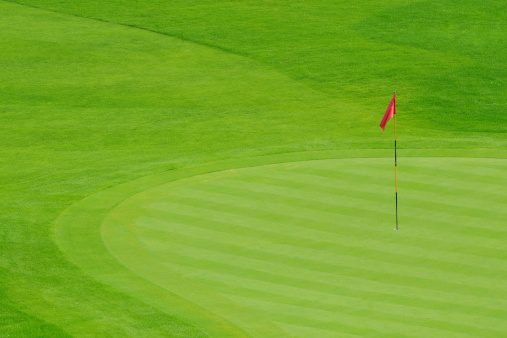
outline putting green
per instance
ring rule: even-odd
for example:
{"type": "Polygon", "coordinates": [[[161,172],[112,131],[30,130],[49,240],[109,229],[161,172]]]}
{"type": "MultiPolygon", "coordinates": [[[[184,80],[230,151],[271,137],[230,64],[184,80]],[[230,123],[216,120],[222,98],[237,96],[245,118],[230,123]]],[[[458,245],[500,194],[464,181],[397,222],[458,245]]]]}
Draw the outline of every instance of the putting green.
{"type": "Polygon", "coordinates": [[[229,335],[275,336],[286,335],[321,336],[341,334],[383,336],[397,334],[419,336],[500,336],[507,326],[507,222],[507,159],[444,157],[406,157],[401,161],[399,171],[399,207],[400,231],[394,231],[394,175],[392,158],[370,157],[385,153],[372,151],[363,158],[316,159],[317,155],[291,156],[287,155],[287,162],[267,164],[275,158],[253,159],[242,165],[227,163],[154,175],[101,192],[73,206],[57,222],[56,233],[59,244],[72,259],[95,277],[169,313],[178,315],[218,336],[229,335]]]}

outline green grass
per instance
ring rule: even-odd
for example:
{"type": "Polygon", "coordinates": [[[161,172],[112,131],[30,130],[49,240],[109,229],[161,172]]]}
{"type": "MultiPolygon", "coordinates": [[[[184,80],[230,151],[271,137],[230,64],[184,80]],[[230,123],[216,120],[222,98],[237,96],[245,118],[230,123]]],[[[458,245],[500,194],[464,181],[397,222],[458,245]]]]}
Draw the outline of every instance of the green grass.
{"type": "MultiPolygon", "coordinates": [[[[207,173],[212,167],[200,168],[201,175],[183,170],[148,177],[92,196],[68,210],[57,223],[57,239],[64,251],[90,273],[165,311],[178,304],[182,309],[180,314],[200,327],[217,327],[202,320],[217,315],[215,322],[226,320],[251,336],[277,336],[305,332],[307,336],[334,335],[342,333],[380,336],[397,334],[426,336],[483,335],[500,336],[505,328],[507,292],[503,284],[507,276],[504,244],[507,234],[504,228],[507,179],[505,160],[481,158],[406,157],[400,177],[400,206],[401,232],[393,231],[392,179],[378,178],[392,175],[392,164],[389,158],[352,158],[302,161],[307,155],[292,155],[293,162],[258,166],[280,158],[275,156],[242,163],[250,167],[207,173]]],[[[340,153],[312,154],[312,157],[341,157],[340,153]]],[[[233,168],[239,161],[223,163],[213,168],[233,168]]],[[[360,152],[361,156],[378,155],[382,152],[360,152]]],[[[226,328],[225,333],[234,333],[234,328],[226,328]]]]}
{"type": "MultiPolygon", "coordinates": [[[[271,154],[273,162],[291,161],[290,153],[339,152],[353,158],[358,149],[388,149],[380,157],[392,156],[392,123],[383,134],[377,126],[394,90],[398,93],[398,140],[400,157],[414,154],[412,149],[422,149],[418,156],[465,156],[506,158],[506,98],[505,7],[504,1],[476,2],[361,1],[351,4],[337,2],[203,1],[191,4],[186,1],[43,1],[16,1],[29,7],[0,0],[0,171],[2,212],[0,216],[0,335],[99,335],[218,335],[237,332],[229,323],[204,316],[199,320],[194,307],[188,307],[176,297],[169,297],[163,306],[147,299],[141,282],[138,294],[98,275],[90,274],[83,262],[74,261],[55,244],[54,223],[65,210],[86,197],[103,190],[142,177],[174,169],[183,176],[200,173],[199,168],[218,169],[207,163],[236,158],[231,167],[241,168],[253,158],[271,154]]],[[[458,210],[479,215],[478,222],[484,226],[488,217],[470,202],[458,210]]],[[[465,235],[480,242],[485,240],[482,232],[467,228],[465,235]]],[[[262,300],[251,297],[251,307],[269,308],[262,300]]],[[[435,193],[428,184],[414,187],[428,194],[435,193]]],[[[104,258],[104,268],[120,264],[110,258],[104,258]]],[[[304,330],[287,320],[285,330],[304,330]]],[[[400,166],[400,179],[413,168],[400,166]]],[[[91,222],[102,215],[85,216],[83,221],[91,222]]],[[[150,179],[135,189],[151,188],[150,179]]],[[[446,226],[440,223],[424,223],[425,227],[446,226]]],[[[464,219],[449,217],[451,225],[464,219]]],[[[446,173],[430,167],[435,176],[446,173]]],[[[484,251],[500,260],[494,250],[484,251]]],[[[438,206],[429,203],[426,208],[433,210],[438,206]]],[[[456,180],[452,189],[463,185],[456,180]]],[[[473,164],[478,173],[484,168],[473,164]]],[[[376,333],[366,330],[363,335],[376,333]]]]}

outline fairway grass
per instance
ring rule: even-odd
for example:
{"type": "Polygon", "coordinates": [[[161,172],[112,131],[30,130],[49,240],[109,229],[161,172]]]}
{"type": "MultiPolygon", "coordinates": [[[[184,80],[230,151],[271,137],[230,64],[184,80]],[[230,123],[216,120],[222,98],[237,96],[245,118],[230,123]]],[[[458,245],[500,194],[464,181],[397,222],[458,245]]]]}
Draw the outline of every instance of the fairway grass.
{"type": "MultiPolygon", "coordinates": [[[[399,182],[400,231],[394,231],[393,167],[391,158],[379,157],[315,159],[333,154],[293,154],[294,161],[261,165],[278,159],[272,157],[256,159],[251,166],[218,170],[235,164],[228,163],[175,173],[146,177],[92,196],[68,210],[57,222],[56,235],[61,247],[89,273],[169,313],[177,312],[188,322],[218,336],[246,334],[261,337],[305,334],[311,336],[346,334],[383,336],[394,335],[434,336],[477,335],[500,336],[507,325],[507,254],[504,244],[506,240],[507,166],[506,159],[449,157],[405,157],[399,182]]],[[[362,153],[370,157],[381,152],[369,151],[362,153]]]]}

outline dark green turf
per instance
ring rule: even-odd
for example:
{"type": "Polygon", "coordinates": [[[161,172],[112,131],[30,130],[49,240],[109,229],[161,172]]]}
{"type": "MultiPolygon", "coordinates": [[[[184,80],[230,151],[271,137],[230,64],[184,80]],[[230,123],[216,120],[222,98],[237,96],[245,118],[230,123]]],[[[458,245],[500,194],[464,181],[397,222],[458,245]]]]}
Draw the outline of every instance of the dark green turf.
{"type": "MultiPolygon", "coordinates": [[[[29,7],[0,0],[0,206],[0,326],[3,335],[83,335],[106,336],[145,335],[153,336],[214,334],[185,323],[185,311],[167,312],[86,273],[54,244],[53,224],[62,212],[87,196],[147,175],[233,158],[238,168],[255,156],[273,154],[276,162],[284,162],[290,152],[346,150],[353,157],[357,149],[386,149],[383,157],[392,155],[392,123],[383,134],[377,126],[394,90],[398,92],[398,146],[401,159],[413,149],[425,149],[419,156],[433,156],[439,148],[438,156],[506,157],[506,98],[505,3],[501,1],[434,2],[430,1],[361,1],[353,3],[330,1],[199,1],[123,1],[19,0],[29,7]]],[[[476,229],[466,229],[480,242],[485,234],[476,229]]],[[[463,215],[480,212],[475,208],[467,207],[463,215]]],[[[428,184],[416,187],[434,193],[428,184]]],[[[300,334],[311,334],[299,326],[300,334]]],[[[366,329],[362,335],[376,335],[366,329]]]]}

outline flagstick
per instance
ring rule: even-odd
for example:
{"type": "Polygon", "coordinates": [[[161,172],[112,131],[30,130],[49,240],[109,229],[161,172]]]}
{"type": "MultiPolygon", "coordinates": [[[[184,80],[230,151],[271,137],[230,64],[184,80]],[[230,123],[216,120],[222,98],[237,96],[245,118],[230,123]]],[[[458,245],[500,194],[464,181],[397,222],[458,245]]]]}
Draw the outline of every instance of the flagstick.
{"type": "MultiPolygon", "coordinates": [[[[395,195],[396,215],[396,226],[395,230],[399,230],[398,223],[398,212],[397,193],[397,163],[396,144],[396,114],[394,114],[394,139],[395,159],[395,195]]],[[[393,93],[396,94],[396,92],[393,93]]]]}

